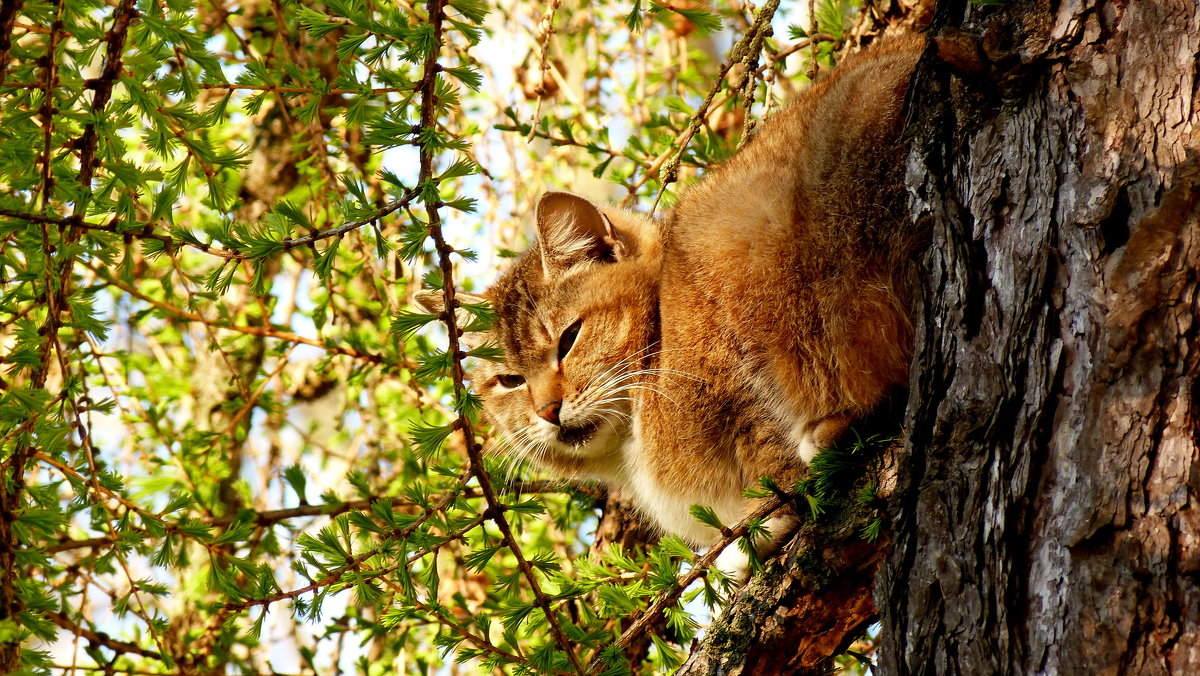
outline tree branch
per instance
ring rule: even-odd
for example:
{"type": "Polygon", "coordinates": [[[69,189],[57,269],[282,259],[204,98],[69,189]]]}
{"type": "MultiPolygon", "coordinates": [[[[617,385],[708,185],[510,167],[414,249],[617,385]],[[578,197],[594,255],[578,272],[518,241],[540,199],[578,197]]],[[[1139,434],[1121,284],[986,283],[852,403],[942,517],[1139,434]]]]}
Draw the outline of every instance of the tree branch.
{"type": "MultiPolygon", "coordinates": [[[[12,527],[24,502],[22,494],[25,488],[25,466],[36,448],[36,433],[20,441],[2,467],[12,474],[0,477],[0,620],[12,622],[24,606],[17,590],[18,567],[17,554],[22,545],[12,527]]],[[[47,308],[46,317],[39,330],[42,342],[38,347],[39,363],[29,371],[29,384],[33,390],[42,390],[51,364],[50,355],[58,344],[58,331],[62,324],[61,313],[66,305],[65,294],[72,258],[68,257],[57,266],[53,264],[55,250],[47,226],[43,223],[40,231],[44,270],[41,276],[44,287],[40,295],[47,308]]],[[[42,211],[47,209],[53,184],[50,162],[52,131],[53,91],[56,75],[56,59],[55,50],[62,25],[62,1],[54,2],[54,15],[45,58],[45,98],[41,111],[45,127],[43,165],[39,185],[42,195],[42,211]]],[[[13,640],[5,640],[0,645],[0,671],[15,671],[20,664],[20,643],[13,640]]]]}
{"type": "Polygon", "coordinates": [[[163,657],[159,652],[143,648],[135,644],[115,639],[102,632],[97,632],[76,624],[60,613],[50,610],[44,610],[43,614],[58,626],[97,645],[107,648],[119,654],[131,653],[162,661],[163,657]]]}
{"type": "Polygon", "coordinates": [[[86,266],[95,272],[108,284],[116,287],[132,296],[185,320],[198,322],[214,328],[228,330],[249,335],[271,338],[313,346],[331,352],[376,364],[398,366],[411,370],[416,367],[412,363],[404,361],[397,364],[380,355],[360,352],[352,348],[336,345],[332,345],[288,331],[265,326],[253,326],[232,324],[211,319],[146,295],[129,285],[111,276],[106,269],[91,265],[86,266]]]}
{"type": "MultiPolygon", "coordinates": [[[[586,673],[550,604],[550,598],[543,592],[532,567],[522,551],[503,513],[503,506],[496,495],[482,460],[482,450],[475,438],[471,420],[461,414],[455,423],[462,433],[470,462],[470,472],[477,480],[488,505],[488,512],[517,562],[519,570],[529,585],[537,605],[542,611],[557,644],[564,652],[576,672],[580,674],[586,673]]],[[[453,357],[453,381],[455,401],[460,403],[465,395],[465,374],[462,363],[464,354],[460,349],[461,330],[457,325],[454,309],[456,305],[453,266],[450,257],[453,251],[443,236],[438,209],[440,202],[436,189],[426,189],[424,199],[428,220],[428,231],[435,245],[442,277],[445,308],[443,319],[448,329],[450,350],[453,357]]],[[[436,93],[437,75],[441,68],[438,59],[442,43],[442,25],[444,9],[442,0],[430,0],[428,22],[433,26],[433,38],[425,63],[423,78],[418,89],[421,96],[421,130],[436,131],[436,93]]],[[[427,139],[420,144],[420,178],[417,185],[425,186],[434,179],[433,168],[434,153],[427,139]]]]}
{"type": "MultiPolygon", "coordinates": [[[[395,507],[418,506],[407,498],[377,496],[365,499],[264,511],[243,510],[239,513],[201,519],[197,521],[212,526],[227,526],[247,515],[251,516],[251,522],[258,527],[269,527],[291,519],[323,516],[332,517],[355,510],[369,510],[374,503],[382,499],[395,507]]],[[[550,480],[525,480],[507,483],[504,487],[516,493],[581,493],[596,499],[604,497],[604,489],[568,481],[550,480]]],[[[111,537],[97,537],[77,540],[63,538],[58,544],[43,548],[47,554],[79,549],[111,546],[117,541],[111,537]]],[[[455,496],[462,499],[475,499],[484,497],[481,491],[465,488],[455,496]]],[[[165,525],[169,533],[180,532],[169,523],[165,525]]],[[[432,496],[431,499],[440,501],[446,496],[432,496]]]]}
{"type": "Polygon", "coordinates": [[[804,528],[742,589],[715,620],[676,676],[698,676],[715,673],[824,675],[830,672],[833,657],[844,652],[877,617],[872,595],[872,578],[888,549],[880,544],[864,542],[854,527],[842,532],[839,537],[826,539],[811,526],[804,528]],[[813,545],[814,535],[824,541],[822,545],[813,545]]]}
{"type": "Polygon", "coordinates": [[[12,46],[12,35],[16,17],[23,4],[22,0],[4,0],[0,5],[0,82],[3,82],[7,69],[9,52],[12,46]]]}

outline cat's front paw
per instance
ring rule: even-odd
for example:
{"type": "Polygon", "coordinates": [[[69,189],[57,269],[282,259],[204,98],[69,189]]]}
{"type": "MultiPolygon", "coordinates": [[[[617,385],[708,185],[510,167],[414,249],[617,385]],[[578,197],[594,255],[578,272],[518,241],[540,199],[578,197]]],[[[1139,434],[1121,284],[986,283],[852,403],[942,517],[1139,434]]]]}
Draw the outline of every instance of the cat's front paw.
{"type": "MultiPolygon", "coordinates": [[[[744,541],[739,540],[731,543],[723,549],[714,562],[714,567],[721,571],[736,586],[740,586],[748,580],[751,570],[750,556],[742,549],[744,541]]],[[[778,550],[781,543],[797,526],[797,519],[793,515],[786,514],[772,517],[765,522],[766,534],[755,539],[754,545],[757,556],[761,559],[771,555],[778,550]]]]}
{"type": "Polygon", "coordinates": [[[714,562],[714,567],[722,573],[735,587],[739,587],[747,581],[750,571],[750,563],[748,555],[741,549],[737,542],[728,545],[718,556],[714,562]]]}

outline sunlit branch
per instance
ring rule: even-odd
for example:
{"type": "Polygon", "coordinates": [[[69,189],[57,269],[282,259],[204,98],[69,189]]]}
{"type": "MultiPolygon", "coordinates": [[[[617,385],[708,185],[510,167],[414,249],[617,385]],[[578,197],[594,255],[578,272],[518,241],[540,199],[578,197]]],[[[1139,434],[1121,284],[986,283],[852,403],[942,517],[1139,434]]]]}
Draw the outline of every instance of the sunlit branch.
{"type": "MultiPolygon", "coordinates": [[[[471,472],[477,480],[487,502],[489,512],[534,596],[535,602],[543,613],[557,644],[565,653],[577,673],[585,672],[550,603],[550,599],[543,591],[532,566],[524,555],[503,513],[502,505],[496,496],[482,459],[482,449],[476,440],[470,419],[460,415],[455,424],[462,433],[470,462],[471,472]]],[[[451,353],[453,357],[452,374],[456,401],[461,401],[466,392],[460,344],[461,330],[457,325],[454,310],[456,306],[454,274],[451,258],[453,251],[443,236],[437,196],[432,191],[424,197],[428,221],[428,231],[434,243],[442,275],[445,309],[442,318],[447,327],[451,353]]],[[[442,0],[431,0],[428,6],[429,21],[433,28],[433,44],[425,62],[424,73],[419,89],[421,97],[421,128],[433,130],[436,126],[436,83],[439,70],[438,58],[441,46],[444,9],[442,0]]],[[[422,144],[420,154],[420,185],[432,179],[434,154],[428,144],[422,144]]]]}
{"type": "Polygon", "coordinates": [[[115,639],[103,632],[97,632],[79,625],[60,613],[50,610],[46,610],[42,613],[58,626],[70,632],[87,640],[92,644],[106,648],[120,654],[135,654],[162,661],[163,655],[158,652],[144,648],[135,644],[115,639]]]}
{"type": "MultiPolygon", "coordinates": [[[[654,603],[639,615],[614,643],[617,647],[624,648],[661,618],[666,609],[675,604],[688,586],[698,579],[707,575],[710,568],[724,549],[748,533],[752,523],[767,517],[785,505],[782,499],[775,497],[767,501],[740,523],[724,532],[722,538],[713,545],[706,554],[697,559],[688,573],[680,578],[672,588],[660,594],[654,603]]],[[[590,667],[590,673],[594,674],[602,672],[604,668],[600,660],[594,660],[590,667]]]]}

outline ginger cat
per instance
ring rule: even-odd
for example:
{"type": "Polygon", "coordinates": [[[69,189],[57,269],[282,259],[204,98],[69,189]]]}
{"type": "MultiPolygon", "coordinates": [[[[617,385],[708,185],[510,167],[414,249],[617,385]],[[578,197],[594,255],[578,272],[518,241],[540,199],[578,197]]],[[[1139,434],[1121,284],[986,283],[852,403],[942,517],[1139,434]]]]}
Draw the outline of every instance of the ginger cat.
{"type": "MultiPolygon", "coordinates": [[[[690,515],[690,504],[708,504],[730,526],[755,507],[742,491],[767,475],[786,487],[802,475],[805,463],[906,382],[911,349],[910,278],[921,238],[906,218],[900,119],[906,90],[923,42],[915,36],[883,43],[849,60],[766,123],[740,152],[683,192],[675,208],[663,222],[556,191],[544,195],[536,209],[537,241],[485,294],[497,314],[492,336],[467,336],[468,343],[491,339],[505,349],[505,363],[480,363],[472,378],[490,416],[509,437],[505,452],[566,477],[598,480],[625,489],[662,528],[702,547],[721,535],[690,515]]],[[[417,300],[436,313],[442,311],[442,292],[422,292],[417,300]]],[[[767,524],[775,540],[792,527],[792,517],[777,517],[767,524]]],[[[741,578],[745,562],[719,564],[741,578]]]]}

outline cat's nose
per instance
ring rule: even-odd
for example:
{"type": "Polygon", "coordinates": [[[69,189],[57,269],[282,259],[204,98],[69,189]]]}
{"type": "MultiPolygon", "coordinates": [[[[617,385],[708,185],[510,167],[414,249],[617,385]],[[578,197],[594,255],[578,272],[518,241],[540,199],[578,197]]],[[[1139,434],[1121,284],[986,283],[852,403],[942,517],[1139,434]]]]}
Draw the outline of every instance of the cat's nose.
{"type": "Polygon", "coordinates": [[[543,406],[537,411],[537,415],[548,422],[555,425],[560,425],[560,419],[559,417],[562,401],[554,401],[543,406]]]}

